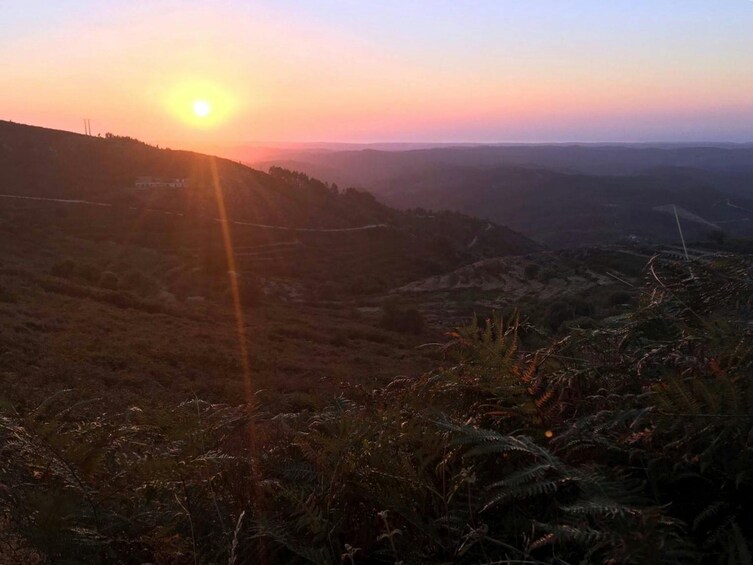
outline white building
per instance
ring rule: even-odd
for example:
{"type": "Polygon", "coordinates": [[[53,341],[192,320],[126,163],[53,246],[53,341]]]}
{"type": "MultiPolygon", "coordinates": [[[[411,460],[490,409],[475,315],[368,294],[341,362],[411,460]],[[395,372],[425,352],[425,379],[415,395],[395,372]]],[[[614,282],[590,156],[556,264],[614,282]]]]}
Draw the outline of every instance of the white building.
{"type": "Polygon", "coordinates": [[[189,178],[166,178],[146,176],[137,177],[134,187],[139,188],[155,188],[159,187],[180,188],[187,188],[189,185],[189,178]]]}

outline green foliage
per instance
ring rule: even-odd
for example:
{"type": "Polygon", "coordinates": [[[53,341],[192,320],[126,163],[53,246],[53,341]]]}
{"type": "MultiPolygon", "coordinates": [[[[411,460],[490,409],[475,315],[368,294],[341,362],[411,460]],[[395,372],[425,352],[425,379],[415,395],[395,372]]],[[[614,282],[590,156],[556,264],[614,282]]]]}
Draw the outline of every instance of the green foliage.
{"type": "Polygon", "coordinates": [[[215,483],[220,465],[228,471],[240,464],[216,449],[218,443],[249,420],[245,409],[210,406],[197,400],[178,406],[165,423],[157,414],[146,424],[142,411],[134,407],[121,414],[82,419],[74,415],[83,409],[85,402],[61,409],[68,392],[52,398],[23,417],[7,415],[0,417],[0,443],[3,462],[0,466],[0,509],[8,513],[11,523],[27,542],[53,561],[71,563],[120,562],[124,556],[131,562],[172,559],[182,563],[182,556],[199,553],[212,562],[227,551],[225,517],[231,510],[215,483]]]}
{"type": "Polygon", "coordinates": [[[194,399],[168,411],[145,413],[133,408],[121,414],[93,415],[88,404],[61,408],[63,395],[24,415],[6,411],[0,421],[0,506],[13,527],[7,531],[50,559],[78,562],[381,563],[750,563],[753,525],[753,345],[749,322],[753,287],[747,259],[726,259],[714,264],[670,265],[652,262],[640,304],[631,313],[594,330],[578,329],[537,353],[522,350],[517,317],[479,319],[450,333],[441,367],[417,378],[401,377],[355,401],[344,394],[290,413],[253,406],[216,406],[194,399]]]}

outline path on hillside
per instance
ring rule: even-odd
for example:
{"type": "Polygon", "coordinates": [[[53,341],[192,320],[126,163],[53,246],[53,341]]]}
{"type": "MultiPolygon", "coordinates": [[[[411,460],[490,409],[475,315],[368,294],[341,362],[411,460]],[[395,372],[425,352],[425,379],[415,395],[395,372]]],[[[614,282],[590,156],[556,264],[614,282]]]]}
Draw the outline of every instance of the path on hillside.
{"type": "MultiPolygon", "coordinates": [[[[303,232],[332,233],[361,231],[385,228],[397,229],[389,224],[369,224],[361,226],[346,228],[307,228],[280,226],[246,222],[235,220],[229,220],[228,223],[238,225],[269,229],[303,232]]],[[[64,199],[17,195],[0,194],[0,198],[4,198],[70,204],[84,205],[113,208],[113,204],[109,203],[97,202],[78,199],[64,199]]],[[[176,216],[185,216],[182,213],[150,208],[141,208],[133,206],[128,206],[130,210],[144,211],[176,216]]],[[[221,218],[212,218],[217,222],[222,222],[221,218]]]]}
{"type": "Polygon", "coordinates": [[[753,213],[753,210],[736,205],[732,203],[731,203],[730,199],[726,199],[725,204],[729,207],[737,209],[742,210],[749,213],[753,213]]]}

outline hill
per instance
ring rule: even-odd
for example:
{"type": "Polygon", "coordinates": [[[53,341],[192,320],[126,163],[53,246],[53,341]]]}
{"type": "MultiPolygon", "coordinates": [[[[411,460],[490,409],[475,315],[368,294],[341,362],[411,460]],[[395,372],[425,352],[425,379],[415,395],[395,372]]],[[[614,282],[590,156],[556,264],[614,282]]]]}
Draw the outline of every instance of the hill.
{"type": "Polygon", "coordinates": [[[327,281],[329,292],[357,292],[384,289],[486,257],[529,252],[539,247],[530,240],[506,228],[458,214],[429,215],[397,211],[378,202],[371,194],[353,189],[339,190],[336,186],[278,168],[266,174],[237,163],[201,154],[152,147],[137,140],[110,135],[100,138],[4,122],[0,124],[0,190],[6,202],[12,197],[37,198],[24,214],[35,214],[34,210],[60,210],[52,214],[54,226],[78,237],[99,240],[126,241],[171,252],[195,255],[199,266],[225,261],[224,238],[217,222],[224,212],[230,221],[232,241],[239,260],[238,269],[258,276],[290,279],[312,292],[327,281]],[[190,179],[187,188],[136,188],[136,179],[143,176],[190,179]]]}
{"type": "MultiPolygon", "coordinates": [[[[317,402],[356,381],[366,388],[394,375],[425,371],[432,356],[415,347],[439,334],[438,328],[414,323],[407,328],[383,323],[383,303],[391,290],[415,280],[452,270],[485,258],[536,251],[538,245],[508,229],[457,213],[429,214],[397,211],[358,190],[346,190],[279,168],[267,174],[227,160],[189,152],[155,148],[133,139],[110,136],[99,138],[4,122],[0,124],[0,311],[5,322],[0,333],[0,404],[32,405],[64,388],[91,392],[116,406],[161,404],[194,395],[213,401],[236,402],[243,393],[243,363],[239,352],[237,311],[233,291],[238,290],[248,364],[256,388],[268,390],[279,407],[317,402]],[[134,186],[139,176],[189,178],[186,188],[134,186]],[[224,225],[234,261],[228,262],[224,225]]],[[[390,311],[411,313],[410,301],[403,300],[390,311]]]]}
{"type": "Polygon", "coordinates": [[[598,175],[631,175],[658,168],[687,168],[728,173],[753,173],[753,144],[682,145],[678,144],[550,144],[453,146],[389,151],[370,148],[338,151],[291,149],[285,152],[279,150],[275,159],[312,164],[339,173],[340,179],[335,182],[357,185],[361,182],[376,184],[386,179],[437,166],[490,167],[521,166],[598,175]]]}
{"type": "Polygon", "coordinates": [[[486,218],[506,225],[546,245],[559,247],[620,242],[636,236],[647,241],[677,242],[677,230],[672,218],[673,206],[680,208],[689,237],[701,238],[714,231],[746,236],[753,233],[753,201],[748,199],[753,181],[753,150],[748,146],[702,147],[582,146],[507,146],[441,148],[398,152],[372,151],[291,153],[290,159],[276,162],[329,179],[367,187],[387,203],[400,208],[450,209],[486,218]]]}

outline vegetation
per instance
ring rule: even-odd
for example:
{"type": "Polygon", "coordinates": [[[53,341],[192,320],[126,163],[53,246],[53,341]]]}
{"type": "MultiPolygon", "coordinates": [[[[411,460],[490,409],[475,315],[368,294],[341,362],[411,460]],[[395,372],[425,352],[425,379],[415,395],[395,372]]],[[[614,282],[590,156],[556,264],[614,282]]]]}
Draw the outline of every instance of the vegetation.
{"type": "Polygon", "coordinates": [[[405,333],[420,334],[424,331],[424,321],[421,313],[416,307],[401,307],[395,300],[390,300],[384,305],[381,325],[387,329],[405,333]]]}
{"type": "Polygon", "coordinates": [[[259,561],[298,563],[750,563],[753,540],[753,395],[750,315],[753,287],[747,259],[723,259],[714,264],[650,264],[641,302],[628,314],[597,330],[576,330],[537,353],[522,351],[518,334],[525,323],[496,317],[456,330],[443,348],[445,363],[417,379],[399,378],[363,397],[345,392],[326,405],[285,412],[255,401],[236,406],[209,404],[195,397],[171,409],[130,409],[93,415],[87,402],[68,402],[64,391],[23,414],[7,408],[0,419],[0,492],[6,559],[22,555],[69,563],[255,563],[259,561]]]}
{"type": "Polygon", "coordinates": [[[673,204],[679,209],[687,242],[705,240],[722,247],[730,237],[753,236],[747,210],[753,209],[749,191],[753,177],[753,152],[750,147],[679,147],[556,145],[532,145],[524,146],[442,147],[403,151],[339,151],[315,152],[292,149],[278,156],[278,161],[267,163],[293,167],[344,184],[368,187],[379,199],[395,207],[458,210],[505,225],[554,249],[611,243],[665,242],[677,243],[677,228],[672,216],[673,204]]]}
{"type": "Polygon", "coordinates": [[[0,212],[0,362],[0,563],[157,563],[428,563],[750,563],[753,526],[753,384],[751,380],[753,289],[750,266],[749,243],[729,237],[718,244],[728,253],[676,265],[664,254],[644,265],[656,251],[647,245],[545,252],[515,233],[457,213],[397,212],[368,196],[279,168],[265,175],[232,163],[217,161],[229,211],[246,224],[232,223],[235,265],[230,267],[207,177],[209,157],[157,149],[120,138],[101,139],[0,124],[0,170],[7,171],[9,192],[97,201],[90,205],[9,198],[0,212]],[[138,194],[128,188],[135,171],[197,178],[190,191],[138,194]],[[399,288],[430,274],[448,279],[423,296],[399,288]],[[479,307],[490,313],[444,336],[438,332],[479,307]],[[325,229],[384,223],[389,227],[333,233],[325,229]]]}

